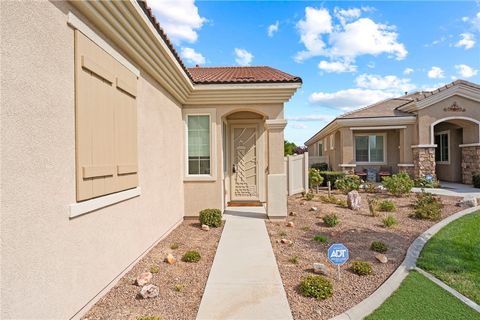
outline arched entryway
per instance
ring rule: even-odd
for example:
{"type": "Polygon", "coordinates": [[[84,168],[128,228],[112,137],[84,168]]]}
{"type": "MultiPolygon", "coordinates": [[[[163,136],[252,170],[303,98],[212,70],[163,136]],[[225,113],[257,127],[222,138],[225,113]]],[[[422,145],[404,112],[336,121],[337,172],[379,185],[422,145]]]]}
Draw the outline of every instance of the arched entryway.
{"type": "Polygon", "coordinates": [[[431,145],[435,145],[435,171],[437,178],[443,181],[468,183],[471,184],[471,174],[480,173],[480,121],[472,118],[459,116],[455,117],[449,117],[440,119],[432,123],[431,128],[431,145]]]}

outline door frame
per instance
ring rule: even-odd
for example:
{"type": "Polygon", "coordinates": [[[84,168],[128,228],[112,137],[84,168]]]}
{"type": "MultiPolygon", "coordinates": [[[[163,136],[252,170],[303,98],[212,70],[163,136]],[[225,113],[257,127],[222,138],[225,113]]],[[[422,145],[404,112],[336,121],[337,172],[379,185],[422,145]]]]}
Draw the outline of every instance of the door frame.
{"type": "Polygon", "coordinates": [[[232,187],[233,172],[232,171],[233,159],[232,154],[233,150],[232,145],[232,126],[237,125],[249,125],[256,126],[257,134],[256,148],[257,160],[257,183],[258,201],[265,203],[266,201],[266,170],[265,172],[266,164],[266,155],[265,136],[264,119],[232,119],[226,121],[227,127],[227,138],[226,149],[224,153],[227,157],[227,170],[224,170],[226,175],[224,178],[226,180],[224,185],[225,191],[225,204],[232,200],[232,196],[233,192],[232,187]]]}

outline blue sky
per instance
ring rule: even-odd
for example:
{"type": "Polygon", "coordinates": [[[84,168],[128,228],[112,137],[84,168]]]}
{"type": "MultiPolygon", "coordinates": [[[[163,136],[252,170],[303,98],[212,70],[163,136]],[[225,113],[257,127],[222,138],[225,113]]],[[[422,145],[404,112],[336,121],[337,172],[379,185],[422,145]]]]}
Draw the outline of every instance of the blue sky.
{"type": "Polygon", "coordinates": [[[405,1],[401,2],[385,1],[327,1],[319,2],[297,1],[160,1],[149,0],[149,4],[188,66],[199,64],[203,66],[242,65],[268,65],[303,78],[303,86],[286,106],[285,115],[289,122],[285,134],[286,139],[301,145],[309,138],[337,115],[387,98],[399,95],[406,91],[429,90],[458,79],[463,79],[480,83],[480,1],[425,1],[421,2],[405,1]]]}

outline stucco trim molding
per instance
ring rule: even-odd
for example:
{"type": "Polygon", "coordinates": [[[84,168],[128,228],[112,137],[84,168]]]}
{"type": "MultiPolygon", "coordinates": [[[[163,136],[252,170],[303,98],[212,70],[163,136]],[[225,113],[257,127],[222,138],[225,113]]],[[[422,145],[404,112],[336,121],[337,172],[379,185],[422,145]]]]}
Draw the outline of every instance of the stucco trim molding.
{"type": "Polygon", "coordinates": [[[265,121],[265,128],[268,130],[282,130],[286,127],[287,123],[287,121],[283,119],[270,119],[265,121]]]}
{"type": "Polygon", "coordinates": [[[478,147],[476,146],[480,147],[480,143],[471,143],[469,144],[460,144],[459,146],[460,148],[467,147],[478,147]]]}
{"type": "Polygon", "coordinates": [[[121,202],[141,195],[141,190],[140,186],[135,188],[103,196],[89,200],[81,202],[76,203],[69,205],[68,212],[70,218],[74,218],[81,215],[121,202]]]}
{"type": "Polygon", "coordinates": [[[408,163],[402,164],[400,163],[396,165],[399,167],[414,167],[414,164],[412,163],[408,163]]]}
{"type": "Polygon", "coordinates": [[[404,129],[408,127],[406,126],[371,126],[367,127],[352,127],[349,129],[353,131],[364,130],[387,130],[400,129],[404,129]]]}
{"type": "Polygon", "coordinates": [[[339,164],[339,167],[343,167],[341,168],[346,167],[353,167],[353,168],[357,166],[357,164],[339,164]]]}
{"type": "Polygon", "coordinates": [[[412,145],[411,148],[435,148],[438,146],[435,144],[421,144],[417,145],[412,145]]]}
{"type": "Polygon", "coordinates": [[[480,121],[470,117],[458,116],[450,116],[452,117],[447,117],[440,119],[437,120],[430,125],[430,140],[433,145],[434,141],[434,138],[435,134],[434,129],[435,125],[436,125],[442,122],[452,120],[462,120],[469,121],[473,123],[477,124],[478,130],[478,140],[480,143],[480,121]]]}

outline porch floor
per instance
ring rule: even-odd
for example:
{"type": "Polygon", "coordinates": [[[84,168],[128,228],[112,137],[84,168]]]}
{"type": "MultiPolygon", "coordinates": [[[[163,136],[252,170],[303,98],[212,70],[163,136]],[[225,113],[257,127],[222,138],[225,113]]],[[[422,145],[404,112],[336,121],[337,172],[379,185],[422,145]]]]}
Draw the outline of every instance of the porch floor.
{"type": "Polygon", "coordinates": [[[217,250],[197,316],[197,320],[210,319],[293,319],[264,221],[267,216],[263,207],[228,207],[225,211],[226,223],[217,250]]]}
{"type": "MultiPolygon", "coordinates": [[[[472,187],[471,185],[467,185],[459,183],[455,183],[442,181],[440,182],[441,188],[437,188],[427,189],[425,190],[431,193],[440,195],[460,197],[467,197],[480,198],[480,189],[472,187]]],[[[413,188],[412,191],[417,192],[421,192],[421,188],[413,188]]]]}

